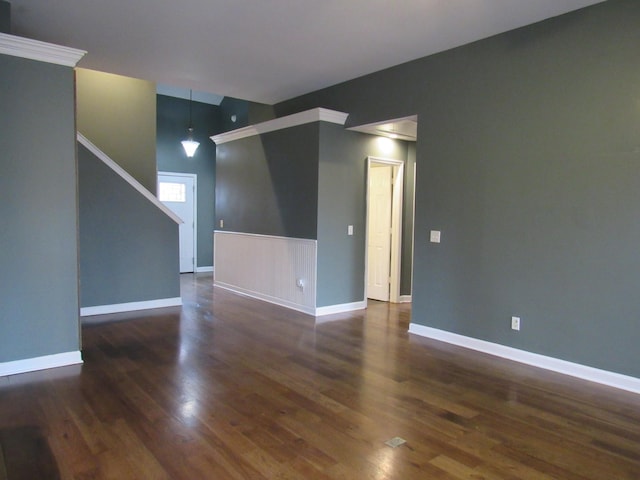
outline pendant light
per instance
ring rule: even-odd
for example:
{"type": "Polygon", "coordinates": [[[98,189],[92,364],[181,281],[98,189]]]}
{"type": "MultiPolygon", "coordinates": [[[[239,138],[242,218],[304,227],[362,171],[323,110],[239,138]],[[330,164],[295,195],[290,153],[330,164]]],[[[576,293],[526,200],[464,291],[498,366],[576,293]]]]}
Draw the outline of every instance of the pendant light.
{"type": "Polygon", "coordinates": [[[188,157],[193,157],[200,143],[193,139],[192,114],[192,91],[190,88],[189,109],[189,123],[188,134],[187,139],[181,142],[187,156],[188,157]]]}

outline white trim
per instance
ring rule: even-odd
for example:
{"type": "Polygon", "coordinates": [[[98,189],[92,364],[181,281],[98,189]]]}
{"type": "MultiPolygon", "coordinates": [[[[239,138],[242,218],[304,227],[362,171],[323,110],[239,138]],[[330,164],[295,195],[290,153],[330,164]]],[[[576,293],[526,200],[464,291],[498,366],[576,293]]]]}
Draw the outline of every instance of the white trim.
{"type": "Polygon", "coordinates": [[[168,298],[144,301],[132,302],[108,305],[85,307],[81,307],[80,314],[81,317],[135,311],[149,309],[170,307],[183,305],[181,297],[174,297],[172,298],[168,298]]]}
{"type": "Polygon", "coordinates": [[[390,247],[390,261],[389,274],[390,278],[389,293],[389,301],[392,303],[400,303],[401,262],[402,250],[402,214],[404,199],[403,189],[404,183],[404,168],[405,162],[402,160],[371,156],[367,156],[366,197],[365,230],[365,248],[364,252],[365,270],[364,282],[365,298],[368,298],[368,274],[369,254],[368,250],[369,214],[370,193],[369,188],[369,174],[372,163],[387,165],[392,167],[394,181],[391,201],[392,203],[392,217],[391,221],[392,237],[390,247]]]}
{"type": "Polygon", "coordinates": [[[392,229],[390,273],[391,280],[390,285],[390,302],[399,303],[401,277],[402,249],[402,226],[403,220],[402,216],[404,201],[404,161],[402,163],[393,167],[393,172],[394,176],[392,198],[392,229]]]}
{"type": "Polygon", "coordinates": [[[263,122],[210,137],[213,142],[218,145],[231,141],[237,140],[248,137],[318,121],[322,121],[344,125],[349,114],[323,108],[315,108],[309,110],[263,122]]]}
{"type": "Polygon", "coordinates": [[[216,280],[214,280],[214,286],[216,286],[234,293],[252,298],[263,301],[311,315],[315,314],[315,308],[298,304],[257,292],[245,289],[216,280]]]}
{"type": "MultiPolygon", "coordinates": [[[[197,212],[198,199],[197,174],[190,173],[159,171],[157,173],[157,191],[159,191],[160,176],[168,176],[189,178],[193,180],[193,236],[193,256],[192,258],[193,264],[192,263],[193,273],[197,273],[197,260],[198,246],[197,242],[198,232],[198,210],[197,212]]],[[[184,224],[181,218],[180,224],[184,224]]],[[[170,208],[169,210],[177,216],[170,208]]],[[[179,272],[182,273],[192,273],[190,272],[179,272]]]]}
{"type": "Polygon", "coordinates": [[[401,123],[407,121],[418,123],[418,115],[412,115],[410,116],[404,117],[355,126],[346,129],[348,130],[362,132],[371,135],[380,136],[404,141],[417,142],[416,135],[396,131],[394,127],[392,132],[387,129],[377,128],[379,127],[397,123],[401,123]]]}
{"type": "Polygon", "coordinates": [[[0,54],[4,54],[34,60],[71,67],[75,67],[82,57],[87,53],[86,51],[25,38],[4,33],[0,33],[0,54]]]}
{"type": "Polygon", "coordinates": [[[349,303],[332,305],[323,307],[316,307],[315,312],[315,316],[323,316],[366,309],[367,307],[367,301],[362,301],[349,303]]]}
{"type": "Polygon", "coordinates": [[[133,177],[84,136],[79,132],[77,132],[77,141],[90,151],[94,155],[102,161],[136,190],[175,222],[178,224],[182,224],[184,222],[167,207],[159,201],[157,197],[150,192],[133,177]]]}
{"type": "Polygon", "coordinates": [[[410,333],[456,345],[544,369],[624,390],[640,394],[640,378],[633,377],[591,367],[510,347],[449,332],[422,325],[411,323],[409,329],[410,333]]]}
{"type": "MultiPolygon", "coordinates": [[[[410,291],[413,291],[413,278],[415,258],[415,224],[416,214],[415,216],[416,208],[416,187],[417,163],[414,157],[413,170],[412,209],[412,220],[411,243],[411,257],[409,277],[410,279],[410,291]]],[[[416,146],[416,152],[417,150],[417,144],[416,146]]]]}
{"type": "Polygon", "coordinates": [[[212,272],[214,271],[214,267],[212,266],[203,266],[201,267],[196,267],[196,273],[212,272]]]}
{"type": "Polygon", "coordinates": [[[410,295],[400,295],[398,298],[398,303],[412,303],[412,296],[410,295]]]}
{"type": "Polygon", "coordinates": [[[258,237],[278,239],[289,240],[295,240],[299,242],[311,243],[312,244],[317,244],[317,240],[315,239],[302,238],[281,236],[262,234],[249,233],[223,230],[214,230],[214,234],[225,234],[247,236],[258,237]]]}
{"type": "Polygon", "coordinates": [[[368,156],[367,159],[369,163],[374,163],[383,164],[391,166],[399,166],[404,165],[405,161],[403,160],[393,159],[389,158],[372,156],[368,156]]]}
{"type": "Polygon", "coordinates": [[[68,352],[37,357],[26,359],[0,363],[0,377],[5,376],[41,370],[79,364],[83,363],[80,351],[68,352]]]}
{"type": "Polygon", "coordinates": [[[274,297],[256,292],[215,280],[213,285],[243,296],[245,296],[270,303],[314,316],[322,316],[353,311],[367,309],[367,302],[365,301],[341,304],[315,308],[293,303],[274,297]]]}

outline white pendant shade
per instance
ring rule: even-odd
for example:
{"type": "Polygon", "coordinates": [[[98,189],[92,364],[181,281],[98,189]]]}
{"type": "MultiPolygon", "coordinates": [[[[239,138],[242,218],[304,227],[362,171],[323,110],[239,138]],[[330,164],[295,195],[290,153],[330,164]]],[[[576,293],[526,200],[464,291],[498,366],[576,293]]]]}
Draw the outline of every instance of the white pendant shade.
{"type": "Polygon", "coordinates": [[[199,142],[195,141],[194,140],[190,138],[191,139],[184,140],[181,142],[184,149],[186,153],[187,157],[193,157],[199,145],[199,142]]]}

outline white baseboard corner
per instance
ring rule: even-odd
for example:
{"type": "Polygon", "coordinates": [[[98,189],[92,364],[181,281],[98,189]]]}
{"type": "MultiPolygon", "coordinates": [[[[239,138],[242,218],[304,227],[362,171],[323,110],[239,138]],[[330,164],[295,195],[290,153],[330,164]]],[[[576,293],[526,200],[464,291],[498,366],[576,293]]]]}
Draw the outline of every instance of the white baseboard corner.
{"type": "Polygon", "coordinates": [[[215,280],[213,285],[237,294],[252,298],[270,303],[297,311],[310,315],[314,315],[315,308],[285,300],[281,298],[275,297],[239,287],[215,280]]]}
{"type": "Polygon", "coordinates": [[[410,295],[400,295],[398,299],[398,303],[412,303],[412,296],[410,295]]]}
{"type": "Polygon", "coordinates": [[[83,362],[80,351],[74,351],[49,355],[38,357],[0,363],[0,377],[41,370],[73,365],[82,364],[83,362]]]}
{"type": "Polygon", "coordinates": [[[214,267],[212,266],[199,266],[201,267],[196,267],[196,273],[214,272],[214,267]]]}
{"type": "Polygon", "coordinates": [[[335,314],[348,312],[365,309],[367,308],[367,304],[366,300],[356,302],[340,304],[333,305],[321,307],[317,307],[315,310],[315,315],[317,317],[335,314]]]}
{"type": "Polygon", "coordinates": [[[418,324],[410,323],[409,333],[441,341],[522,363],[589,381],[624,390],[640,395],[640,378],[633,377],[575,363],[522,350],[437,329],[418,324]]]}
{"type": "Polygon", "coordinates": [[[120,313],[140,310],[178,306],[182,306],[182,301],[181,297],[174,297],[172,298],[168,298],[145,301],[123,303],[117,304],[97,306],[87,307],[82,307],[80,313],[81,317],[116,313],[120,313]]]}

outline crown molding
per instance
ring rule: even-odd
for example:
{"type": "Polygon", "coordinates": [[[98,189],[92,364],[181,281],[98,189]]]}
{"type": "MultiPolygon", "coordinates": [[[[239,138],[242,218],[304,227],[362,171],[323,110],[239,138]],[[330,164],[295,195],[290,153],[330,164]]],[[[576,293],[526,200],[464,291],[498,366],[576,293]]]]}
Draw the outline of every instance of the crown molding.
{"type": "Polygon", "coordinates": [[[267,121],[254,125],[234,130],[209,137],[218,145],[228,142],[248,137],[292,127],[314,122],[319,121],[323,121],[340,125],[344,125],[349,114],[347,113],[321,108],[315,108],[309,110],[286,116],[267,121]]]}
{"type": "Polygon", "coordinates": [[[64,66],[75,67],[78,62],[87,52],[85,51],[25,38],[3,33],[0,33],[0,54],[15,56],[64,66]]]}

